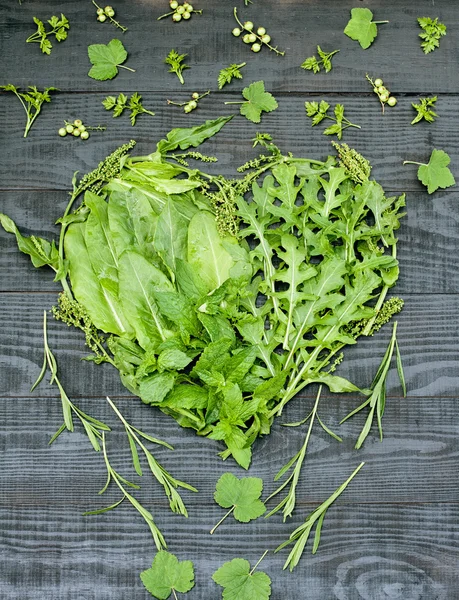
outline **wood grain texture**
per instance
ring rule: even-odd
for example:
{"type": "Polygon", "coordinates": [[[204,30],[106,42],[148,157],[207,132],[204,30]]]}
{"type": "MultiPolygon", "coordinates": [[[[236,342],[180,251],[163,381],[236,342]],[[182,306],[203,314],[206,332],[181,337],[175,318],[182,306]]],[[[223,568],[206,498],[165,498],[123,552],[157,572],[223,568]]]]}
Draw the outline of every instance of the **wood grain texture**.
{"type": "Polygon", "coordinates": [[[379,35],[371,47],[363,53],[360,45],[343,34],[356,0],[316,0],[268,0],[246,7],[240,2],[213,0],[198,3],[204,10],[203,16],[193,16],[189,22],[176,24],[169,20],[157,22],[155,18],[168,11],[168,1],[125,0],[116,2],[117,18],[130,29],[124,34],[107,23],[102,25],[95,20],[95,10],[89,2],[64,3],[58,0],[36,1],[25,0],[20,7],[14,1],[3,7],[3,14],[0,18],[0,53],[5,56],[13,49],[20,49],[13,61],[8,61],[3,67],[3,77],[17,85],[52,85],[64,90],[150,91],[161,90],[179,90],[181,86],[177,78],[169,74],[163,60],[173,46],[188,54],[191,68],[186,77],[187,88],[213,89],[219,69],[233,62],[247,61],[246,76],[248,81],[263,79],[270,82],[274,89],[285,91],[369,91],[364,75],[365,71],[376,76],[383,75],[392,92],[447,92],[458,93],[459,87],[455,65],[459,58],[458,50],[454,36],[459,23],[456,4],[450,0],[420,0],[402,3],[398,0],[368,0],[363,4],[373,10],[376,20],[390,19],[390,24],[379,28],[379,35]],[[87,45],[94,43],[106,43],[116,37],[122,39],[129,53],[128,64],[136,73],[124,72],[112,81],[98,82],[88,78],[87,45]],[[69,17],[71,27],[68,39],[54,47],[51,56],[43,56],[36,44],[25,44],[25,39],[36,30],[31,18],[36,15],[43,19],[62,11],[69,17]],[[284,58],[264,49],[255,60],[246,44],[232,36],[231,31],[236,24],[232,15],[234,5],[238,7],[241,20],[251,19],[258,25],[267,27],[275,44],[286,51],[284,58]],[[425,56],[420,48],[419,29],[416,19],[420,16],[438,16],[451,33],[441,40],[441,50],[425,56]],[[341,49],[333,61],[334,69],[329,75],[314,75],[299,68],[304,59],[315,52],[317,43],[327,50],[341,49]]]}
{"type": "Polygon", "coordinates": [[[143,102],[156,113],[155,117],[144,115],[139,117],[137,126],[132,128],[127,114],[115,119],[101,104],[107,93],[81,94],[57,94],[50,104],[46,105],[26,139],[22,138],[25,121],[24,111],[14,94],[0,94],[0,136],[9,150],[0,164],[0,189],[60,189],[68,191],[74,171],[84,173],[93,170],[102,158],[133,137],[137,142],[134,154],[145,155],[154,150],[156,144],[171,128],[171,123],[175,127],[190,127],[225,114],[235,114],[234,120],[217,135],[202,146],[202,153],[218,156],[219,163],[204,165],[209,172],[235,176],[235,168],[258,155],[251,142],[257,131],[269,131],[280,148],[301,157],[324,158],[332,152],[331,137],[323,135],[324,124],[312,128],[303,104],[308,100],[327,100],[332,106],[344,101],[347,117],[363,129],[347,129],[342,139],[364,154],[373,166],[372,175],[388,190],[401,192],[426,191],[417,179],[415,165],[402,165],[404,160],[427,162],[434,147],[443,149],[450,154],[453,165],[459,162],[459,151],[456,141],[459,134],[459,96],[444,96],[439,98],[437,106],[441,118],[432,124],[424,123],[409,125],[415,114],[410,104],[418,98],[412,96],[400,97],[396,108],[387,110],[383,117],[377,97],[372,92],[367,96],[348,95],[276,93],[276,87],[267,79],[266,90],[274,92],[280,106],[276,111],[262,116],[262,124],[251,123],[238,114],[238,107],[225,106],[224,102],[241,98],[240,91],[253,80],[247,78],[232,85],[232,92],[216,92],[202,100],[198,109],[187,116],[180,108],[167,104],[166,98],[182,101],[189,98],[191,91],[178,90],[143,94],[143,102]],[[87,124],[106,124],[107,132],[94,132],[87,142],[69,137],[59,138],[57,131],[64,121],[80,118],[87,124]]]}
{"type": "MultiPolygon", "coordinates": [[[[54,237],[58,230],[53,224],[64,210],[73,172],[86,173],[119,145],[134,137],[137,154],[149,153],[171,127],[185,127],[238,110],[222,103],[236,98],[247,84],[262,78],[280,106],[257,126],[238,116],[201,149],[220,158],[208,171],[234,175],[234,167],[257,155],[250,141],[257,131],[268,131],[283,150],[318,159],[330,153],[330,139],[322,134],[323,126],[312,128],[304,112],[304,101],[314,99],[345,103],[346,115],[363,129],[346,131],[344,139],[371,160],[374,176],[390,194],[407,192],[407,215],[398,233],[401,274],[396,291],[407,303],[399,319],[399,339],[410,396],[402,398],[394,367],[390,373],[382,444],[374,429],[360,452],[352,448],[365,419],[361,414],[339,427],[339,419],[359,403],[357,396],[324,394],[319,415],[345,438],[341,445],[315,427],[298,488],[298,507],[287,525],[277,516],[245,525],[229,519],[212,537],[208,532],[225,512],[212,501],[215,482],[224,471],[244,474],[235,464],[217,457],[218,443],[177,427],[174,421],[128,394],[111,366],[80,362],[86,352],[81,333],[49,319],[49,341],[59,363],[59,375],[70,397],[84,410],[111,425],[108,445],[112,463],[129,478],[133,473],[125,435],[104,397],[108,393],[133,424],[174,444],[175,452],[155,447],[155,454],[174,475],[197,486],[201,493],[183,492],[190,519],[171,514],[161,488],[145,475],[138,496],[153,513],[173,552],[196,563],[196,586],[184,599],[215,600],[222,595],[210,576],[224,562],[240,555],[254,564],[266,549],[273,549],[364,460],[367,465],[326,515],[320,549],[315,557],[307,551],[293,575],[281,569],[287,553],[268,554],[261,567],[273,580],[272,600],[455,600],[459,597],[459,418],[459,355],[458,186],[429,196],[416,178],[416,166],[401,166],[405,159],[426,161],[435,146],[450,153],[453,172],[458,176],[459,50],[459,6],[450,0],[340,0],[254,0],[252,5],[212,0],[194,2],[205,13],[179,25],[155,19],[169,8],[167,0],[117,0],[115,8],[120,21],[130,28],[126,34],[96,20],[91,1],[12,0],[0,6],[0,52],[4,58],[0,84],[55,86],[61,90],[43,110],[27,139],[22,138],[25,115],[16,97],[0,91],[0,210],[13,218],[24,232],[54,237]],[[103,83],[88,78],[87,45],[121,38],[129,53],[127,65],[137,70],[103,83]],[[283,59],[265,50],[256,56],[231,34],[233,4],[243,18],[267,27],[275,43],[288,51],[283,59]],[[70,37],[48,56],[24,40],[34,31],[32,16],[46,19],[63,11],[71,21],[70,37]],[[371,8],[377,20],[390,19],[367,52],[343,34],[351,8],[357,5],[371,8]],[[133,129],[127,116],[115,120],[100,104],[107,94],[139,91],[156,116],[141,116],[133,129]],[[437,15],[449,30],[439,49],[426,57],[421,50],[416,17],[437,15]],[[94,133],[88,142],[56,136],[63,120],[77,118],[91,124],[106,123],[106,133],[94,133]],[[314,53],[317,43],[327,50],[339,49],[331,73],[315,75],[298,68],[303,60],[314,53]],[[381,115],[380,107],[365,78],[365,72],[382,78],[398,99],[398,106],[381,115]],[[411,126],[413,101],[438,93],[438,121],[411,126]],[[217,72],[230,63],[247,61],[243,79],[215,93],[217,72]],[[172,47],[189,55],[184,87],[162,62],[172,47]],[[190,116],[165,103],[167,98],[178,100],[209,88],[212,92],[190,116]]],[[[64,433],[50,448],[47,442],[62,421],[60,401],[48,378],[32,395],[29,390],[42,364],[42,313],[54,304],[59,287],[45,269],[36,270],[16,249],[14,238],[1,230],[0,241],[0,600],[147,600],[138,573],[150,565],[156,549],[141,517],[127,505],[105,515],[84,518],[81,513],[118,499],[115,489],[99,498],[105,474],[102,457],[94,452],[78,425],[74,434],[64,433]]],[[[305,427],[285,429],[279,423],[300,420],[309,410],[316,390],[311,387],[288,405],[270,435],[256,442],[250,474],[264,478],[266,495],[274,488],[273,475],[301,447],[305,427]]],[[[349,349],[338,373],[365,387],[370,382],[387,346],[389,327],[349,349]]]]}
{"type": "MultiPolygon", "coordinates": [[[[401,268],[399,280],[393,292],[402,296],[406,294],[452,294],[459,293],[459,273],[456,254],[459,241],[459,231],[458,192],[438,191],[433,198],[425,192],[411,192],[407,194],[407,213],[397,234],[399,241],[397,250],[401,268]]],[[[63,213],[68,198],[65,191],[0,191],[0,202],[1,210],[8,215],[13,215],[20,230],[26,235],[35,234],[50,240],[58,240],[59,228],[53,224],[63,213]]],[[[60,292],[60,285],[53,281],[53,272],[45,268],[36,269],[32,266],[29,257],[18,252],[14,236],[0,229],[0,292],[25,291],[41,291],[60,292]]],[[[394,195],[398,192],[387,190],[387,195],[394,195]]]]}

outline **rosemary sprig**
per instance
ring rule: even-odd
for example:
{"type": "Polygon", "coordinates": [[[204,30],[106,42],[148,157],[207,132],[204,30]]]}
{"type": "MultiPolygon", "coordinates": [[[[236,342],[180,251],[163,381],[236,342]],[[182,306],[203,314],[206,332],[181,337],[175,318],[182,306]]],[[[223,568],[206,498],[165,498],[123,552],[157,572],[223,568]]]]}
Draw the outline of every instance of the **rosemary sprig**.
{"type": "Polygon", "coordinates": [[[115,483],[122,493],[122,498],[112,505],[99,509],[84,512],[83,516],[96,515],[101,514],[117,508],[124,500],[128,500],[141,515],[149,526],[158,551],[168,547],[161,532],[155,523],[152,514],[142,506],[140,502],[126,490],[125,486],[135,489],[140,489],[140,487],[121,476],[111,465],[108,458],[104,432],[101,437],[103,454],[107,470],[107,479],[105,484],[98,494],[102,495],[107,490],[111,482],[115,483]]]}
{"type": "Polygon", "coordinates": [[[277,547],[275,551],[276,552],[295,542],[294,546],[284,564],[283,569],[289,567],[291,572],[298,563],[302,555],[312,529],[317,522],[312,550],[312,554],[315,554],[320,543],[321,531],[325,515],[330,506],[343,492],[351,481],[365,464],[363,461],[345,482],[333,492],[331,496],[311,513],[309,514],[304,523],[291,533],[289,539],[277,547]]]}
{"type": "Polygon", "coordinates": [[[128,423],[109,397],[106,398],[112,408],[123,424],[127,435],[131,451],[134,469],[139,476],[143,474],[137,449],[137,445],[144,454],[153,477],[162,485],[169,500],[170,507],[172,512],[181,514],[188,518],[188,513],[184,503],[180,495],[177,491],[178,486],[194,492],[199,491],[191,485],[174,478],[153,456],[143,443],[140,438],[166,447],[173,451],[173,447],[167,443],[144,433],[140,430],[128,423]]]}
{"type": "Polygon", "coordinates": [[[46,372],[49,368],[51,375],[50,385],[55,383],[59,390],[61,399],[64,423],[52,437],[48,444],[52,444],[62,432],[66,429],[70,431],[74,430],[73,416],[77,417],[82,424],[94,450],[100,451],[100,442],[104,431],[109,431],[110,429],[106,424],[88,415],[71,402],[66,393],[57,375],[58,370],[56,358],[50,349],[48,344],[47,329],[47,314],[44,310],[43,330],[44,336],[44,356],[42,368],[38,377],[31,389],[32,392],[43,379],[46,372]]]}

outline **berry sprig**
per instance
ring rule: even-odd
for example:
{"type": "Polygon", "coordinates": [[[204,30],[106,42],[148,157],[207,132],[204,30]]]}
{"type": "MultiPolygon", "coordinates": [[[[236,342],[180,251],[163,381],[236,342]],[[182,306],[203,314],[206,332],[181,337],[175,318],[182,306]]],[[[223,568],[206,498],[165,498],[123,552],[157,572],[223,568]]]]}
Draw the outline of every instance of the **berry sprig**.
{"type": "Polygon", "coordinates": [[[378,97],[380,101],[382,108],[382,112],[384,115],[385,104],[389,105],[390,107],[394,107],[397,103],[397,99],[393,96],[391,96],[389,90],[385,87],[382,79],[378,78],[373,81],[367,73],[366,76],[367,79],[373,87],[373,91],[378,97]]]}
{"type": "Polygon", "coordinates": [[[202,14],[203,10],[195,10],[193,6],[189,2],[184,2],[181,6],[177,0],[170,0],[169,4],[172,11],[161,16],[156,20],[160,20],[167,17],[172,16],[172,20],[175,22],[179,22],[183,19],[188,21],[193,13],[198,14],[202,14]]]}
{"type": "Polygon", "coordinates": [[[252,44],[251,49],[253,52],[257,53],[261,50],[263,45],[264,45],[277,54],[282,56],[286,55],[284,51],[279,51],[277,47],[274,47],[270,44],[271,40],[271,36],[266,31],[265,27],[258,27],[254,32],[254,25],[252,21],[247,21],[243,23],[238,19],[236,6],[234,9],[234,17],[239,26],[233,29],[232,33],[235,37],[239,37],[243,32],[247,32],[242,37],[243,42],[247,44],[252,44]]]}
{"type": "Polygon", "coordinates": [[[170,100],[166,100],[168,104],[177,106],[184,107],[184,112],[189,113],[196,109],[198,106],[199,101],[210,93],[210,90],[200,95],[198,92],[194,92],[191,97],[191,100],[186,102],[180,103],[174,102],[170,100]]]}
{"type": "Polygon", "coordinates": [[[89,131],[105,131],[107,127],[98,125],[97,127],[85,126],[82,121],[82,120],[77,119],[72,122],[64,121],[66,127],[63,127],[58,130],[59,136],[64,137],[70,135],[81,138],[83,140],[87,140],[90,136],[89,131]]]}
{"type": "Polygon", "coordinates": [[[115,11],[112,6],[107,6],[104,8],[100,7],[94,0],[91,1],[96,8],[97,16],[97,20],[103,23],[108,19],[111,23],[123,31],[124,33],[128,29],[122,25],[116,20],[114,19],[115,11]]]}

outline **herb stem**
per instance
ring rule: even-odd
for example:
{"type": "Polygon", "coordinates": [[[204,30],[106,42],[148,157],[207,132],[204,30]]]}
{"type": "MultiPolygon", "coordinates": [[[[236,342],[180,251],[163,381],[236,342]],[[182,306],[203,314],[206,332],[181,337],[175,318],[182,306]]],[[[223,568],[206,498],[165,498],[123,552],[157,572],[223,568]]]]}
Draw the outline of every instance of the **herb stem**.
{"type": "Polygon", "coordinates": [[[258,561],[252,569],[249,574],[250,575],[252,575],[258,566],[262,561],[266,555],[269,551],[270,550],[266,550],[258,561]]]}
{"type": "Polygon", "coordinates": [[[220,520],[210,531],[210,533],[212,536],[215,531],[223,522],[235,509],[236,506],[234,505],[220,520]]]}
{"type": "Polygon", "coordinates": [[[426,166],[426,163],[422,163],[414,161],[410,161],[408,160],[403,162],[403,165],[409,164],[413,164],[421,166],[426,166]]]}
{"type": "Polygon", "coordinates": [[[122,65],[116,65],[117,67],[122,68],[123,68],[132,72],[136,72],[135,70],[126,66],[122,65]]]}

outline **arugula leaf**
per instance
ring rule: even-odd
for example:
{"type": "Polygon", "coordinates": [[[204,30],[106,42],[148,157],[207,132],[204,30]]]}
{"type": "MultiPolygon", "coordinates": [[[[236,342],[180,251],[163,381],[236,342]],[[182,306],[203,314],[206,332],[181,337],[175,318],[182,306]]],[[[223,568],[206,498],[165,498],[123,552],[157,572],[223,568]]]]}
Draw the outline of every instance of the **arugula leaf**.
{"type": "Polygon", "coordinates": [[[423,119],[430,123],[435,121],[435,119],[439,115],[434,111],[436,100],[437,102],[437,96],[433,97],[425,98],[420,98],[419,103],[420,104],[412,103],[412,107],[417,111],[417,114],[413,120],[412,119],[411,125],[417,123],[423,119]]]}
{"type": "Polygon", "coordinates": [[[373,42],[377,36],[378,30],[376,25],[390,22],[388,21],[373,21],[373,14],[371,10],[367,8],[353,8],[351,11],[351,18],[345,28],[343,33],[352,39],[358,41],[363,49],[367,49],[373,42]]]}
{"type": "Polygon", "coordinates": [[[118,73],[118,68],[123,68],[132,72],[136,71],[123,65],[127,58],[127,53],[121,41],[117,39],[112,39],[107,45],[101,44],[93,44],[88,47],[88,54],[90,62],[93,65],[88,74],[92,78],[98,80],[105,80],[114,78],[118,73]]]}
{"type": "Polygon", "coordinates": [[[164,62],[170,66],[169,72],[176,74],[181,84],[184,84],[184,79],[182,74],[184,70],[190,68],[190,67],[183,62],[187,55],[188,54],[178,54],[176,50],[172,49],[169,53],[164,62]]]}
{"type": "Polygon", "coordinates": [[[239,479],[230,473],[224,473],[219,479],[216,485],[216,490],[214,494],[215,502],[224,508],[231,508],[228,512],[210,532],[212,535],[219,525],[233,512],[235,520],[246,523],[263,515],[266,510],[265,506],[260,498],[263,488],[263,481],[259,478],[251,477],[247,477],[239,479]]]}
{"type": "Polygon", "coordinates": [[[225,102],[225,104],[241,104],[240,113],[249,120],[255,123],[259,123],[261,120],[261,116],[262,112],[271,112],[278,108],[278,104],[274,97],[270,93],[265,91],[264,82],[259,80],[258,82],[254,82],[247,87],[243,89],[242,94],[245,99],[246,97],[246,102],[225,102]]]}
{"type": "Polygon", "coordinates": [[[227,84],[231,83],[233,78],[242,79],[242,74],[240,70],[242,68],[248,63],[244,62],[240,64],[231,64],[226,68],[221,69],[219,73],[218,80],[218,86],[220,90],[227,84]]]}
{"type": "Polygon", "coordinates": [[[140,574],[140,577],[147,590],[156,598],[160,600],[165,600],[173,594],[176,599],[176,592],[185,593],[191,590],[194,586],[194,567],[192,561],[179,561],[176,556],[162,549],[156,554],[151,567],[140,574]]]}
{"type": "Polygon", "coordinates": [[[439,47],[441,37],[446,35],[446,26],[438,21],[438,18],[432,19],[429,17],[418,18],[418,24],[424,31],[418,35],[422,40],[421,47],[426,55],[439,47]]]}
{"type": "Polygon", "coordinates": [[[452,186],[456,183],[453,175],[448,167],[450,163],[450,158],[448,154],[442,150],[434,149],[427,164],[413,161],[404,161],[403,164],[414,164],[419,165],[418,172],[418,178],[427,188],[428,193],[431,194],[439,188],[445,189],[452,186]]]}
{"type": "Polygon", "coordinates": [[[212,575],[212,579],[219,585],[224,588],[223,593],[223,600],[269,600],[271,593],[271,580],[267,574],[263,572],[253,572],[264,557],[266,552],[251,570],[250,564],[247,560],[239,558],[234,559],[225,563],[212,575]]]}

